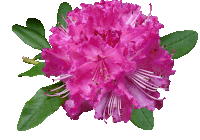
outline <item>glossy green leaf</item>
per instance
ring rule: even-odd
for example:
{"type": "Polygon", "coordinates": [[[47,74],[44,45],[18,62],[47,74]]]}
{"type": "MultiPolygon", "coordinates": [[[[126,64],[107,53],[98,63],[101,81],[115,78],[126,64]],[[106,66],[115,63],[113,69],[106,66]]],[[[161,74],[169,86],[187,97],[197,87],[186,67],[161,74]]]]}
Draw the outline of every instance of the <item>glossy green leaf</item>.
{"type": "Polygon", "coordinates": [[[26,22],[26,26],[30,29],[31,29],[35,31],[44,37],[45,37],[45,30],[43,25],[40,20],[39,20],[35,18],[28,18],[26,22]]]}
{"type": "Polygon", "coordinates": [[[66,14],[70,11],[72,11],[72,9],[71,5],[68,4],[70,3],[64,2],[60,4],[57,15],[57,26],[56,24],[57,28],[59,25],[58,23],[62,23],[61,24],[65,29],[67,25],[67,24],[64,19],[63,19],[61,15],[63,15],[63,16],[66,20],[66,14]]]}
{"type": "MultiPolygon", "coordinates": [[[[61,81],[57,83],[49,86],[40,88],[36,93],[30,100],[26,102],[22,110],[17,126],[18,131],[24,131],[37,126],[42,123],[45,119],[59,109],[59,108],[68,98],[68,96],[64,98],[56,97],[51,97],[44,95],[44,91],[45,92],[48,94],[55,94],[46,90],[48,89],[51,90],[56,88],[62,85],[63,84],[61,81]]],[[[66,88],[64,87],[62,88],[56,91],[56,92],[60,92],[66,88]]],[[[29,91],[31,91],[30,89],[29,91]]]]}
{"type": "Polygon", "coordinates": [[[41,53],[37,54],[33,59],[35,60],[39,59],[40,60],[45,60],[43,59],[42,58],[41,53]]]}
{"type": "Polygon", "coordinates": [[[38,33],[32,30],[27,27],[24,27],[16,24],[12,26],[12,31],[26,44],[30,46],[35,49],[42,50],[44,48],[51,48],[49,43],[48,42],[45,37],[44,37],[38,33]]]}
{"type": "Polygon", "coordinates": [[[138,127],[143,129],[144,130],[152,130],[154,126],[154,121],[153,112],[148,110],[148,109],[144,107],[140,109],[132,109],[131,119],[130,121],[135,125],[138,127]]]}
{"type": "Polygon", "coordinates": [[[27,76],[31,77],[39,75],[45,75],[45,74],[42,70],[42,68],[46,67],[45,66],[45,62],[39,62],[38,64],[34,66],[29,70],[25,72],[18,75],[18,77],[27,76]]]}
{"type": "Polygon", "coordinates": [[[196,43],[197,43],[198,37],[198,33],[196,31],[188,30],[183,30],[185,31],[180,31],[174,32],[160,38],[161,39],[161,43],[160,46],[162,46],[166,45],[167,46],[163,48],[167,50],[168,50],[170,54],[172,54],[174,49],[176,50],[176,51],[173,57],[171,58],[176,59],[177,59],[187,54],[194,48],[196,43]]]}

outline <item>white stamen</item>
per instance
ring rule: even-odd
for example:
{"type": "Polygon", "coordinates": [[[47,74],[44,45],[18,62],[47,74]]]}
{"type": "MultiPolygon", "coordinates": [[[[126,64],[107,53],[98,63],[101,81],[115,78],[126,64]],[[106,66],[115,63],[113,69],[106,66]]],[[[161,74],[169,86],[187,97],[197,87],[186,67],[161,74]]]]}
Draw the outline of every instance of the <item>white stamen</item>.
{"type": "Polygon", "coordinates": [[[117,103],[116,105],[117,101],[116,103],[117,99],[115,95],[114,100],[112,111],[112,117],[114,112],[115,107],[117,107],[117,103]]]}
{"type": "Polygon", "coordinates": [[[69,91],[69,89],[65,89],[65,90],[59,93],[54,93],[59,96],[69,91]]]}
{"type": "Polygon", "coordinates": [[[65,31],[63,34],[63,32],[58,26],[59,31],[60,29],[60,34],[61,32],[64,36],[68,37],[68,35],[65,31]]]}
{"type": "Polygon", "coordinates": [[[101,75],[103,75],[102,66],[102,62],[100,62],[100,68],[99,73],[100,71],[101,75]]]}
{"type": "Polygon", "coordinates": [[[75,25],[74,19],[73,21],[70,17],[69,17],[67,16],[68,19],[75,25]]]}
{"type": "Polygon", "coordinates": [[[133,14],[131,14],[131,15],[127,22],[126,23],[127,25],[130,24],[130,23],[134,17],[133,18],[133,14]]]}
{"type": "Polygon", "coordinates": [[[60,74],[62,75],[58,75],[61,76],[65,76],[67,74],[60,74]]]}
{"type": "Polygon", "coordinates": [[[146,21],[147,23],[151,14],[152,9],[152,5],[150,3],[150,14],[149,12],[147,19],[141,24],[146,25],[146,21]]]}
{"type": "Polygon", "coordinates": [[[66,20],[63,15],[61,15],[64,21],[67,23],[66,20]]]}
{"type": "Polygon", "coordinates": [[[139,70],[147,73],[154,74],[154,72],[149,71],[142,69],[137,69],[139,70]]]}
{"type": "Polygon", "coordinates": [[[151,83],[150,82],[146,83],[139,79],[134,76],[132,77],[137,80],[139,82],[140,82],[145,85],[149,87],[149,88],[156,89],[159,87],[151,83]],[[152,85],[152,86],[151,87],[151,85],[152,85]],[[155,87],[152,87],[153,86],[155,87]]]}
{"type": "Polygon", "coordinates": [[[96,66],[97,70],[96,70],[94,75],[92,79],[94,82],[95,80],[95,79],[98,69],[98,65],[97,63],[97,68],[96,66]]]}
{"type": "Polygon", "coordinates": [[[52,90],[50,91],[54,91],[59,89],[66,85],[67,84],[63,84],[63,85],[59,87],[52,90]]]}
{"type": "Polygon", "coordinates": [[[150,77],[148,77],[141,75],[137,73],[134,74],[134,75],[141,79],[144,79],[142,80],[146,82],[149,81],[150,77]]]}
{"type": "Polygon", "coordinates": [[[132,27],[135,27],[136,22],[135,24],[134,23],[137,19],[139,17],[140,13],[138,12],[138,14],[135,19],[132,21],[132,23],[130,24],[132,27]],[[133,24],[134,24],[134,25],[133,24]]]}
{"type": "Polygon", "coordinates": [[[54,96],[59,96],[69,91],[69,89],[65,89],[65,90],[59,93],[55,93],[55,95],[45,94],[45,95],[53,97],[54,96]]]}
{"type": "Polygon", "coordinates": [[[102,62],[105,72],[106,77],[105,75],[106,78],[107,76],[107,80],[110,76],[108,72],[105,64],[104,61],[102,62]]]}
{"type": "Polygon", "coordinates": [[[97,80],[98,79],[97,81],[101,81],[100,80],[102,74],[101,70],[102,72],[102,63],[100,61],[99,64],[100,62],[99,69],[98,68],[99,72],[97,76],[98,76],[97,80]]]}
{"type": "Polygon", "coordinates": [[[111,106],[111,113],[110,111],[111,115],[112,116],[113,116],[113,112],[114,104],[114,97],[113,95],[111,106]]]}
{"type": "Polygon", "coordinates": [[[120,100],[120,110],[121,108],[121,98],[120,100]]]}
{"type": "Polygon", "coordinates": [[[153,92],[156,92],[156,90],[152,90],[148,88],[141,84],[137,81],[131,76],[129,74],[129,78],[130,78],[137,84],[143,88],[153,92]]]}
{"type": "Polygon", "coordinates": [[[65,96],[59,98],[64,98],[68,96],[70,93],[66,94],[65,96]]]}
{"type": "Polygon", "coordinates": [[[117,103],[118,99],[115,95],[115,108],[117,108],[117,103]]]}
{"type": "Polygon", "coordinates": [[[158,99],[148,94],[144,91],[136,84],[137,87],[144,93],[146,93],[144,94],[151,98],[155,100],[164,100],[162,99],[158,99]]]}
{"type": "Polygon", "coordinates": [[[61,29],[62,29],[67,33],[68,33],[66,29],[62,26],[60,22],[57,23],[59,24],[61,29]]]}
{"type": "Polygon", "coordinates": [[[110,113],[111,115],[110,111],[111,113],[111,108],[110,110],[111,106],[112,98],[114,96],[111,95],[108,106],[108,115],[111,116],[110,113]]]}
{"type": "Polygon", "coordinates": [[[103,118],[105,123],[107,124],[107,122],[105,120],[105,111],[108,104],[108,103],[107,101],[105,108],[104,109],[103,118]]]}
{"type": "Polygon", "coordinates": [[[154,77],[155,78],[163,78],[160,76],[153,75],[146,73],[145,73],[141,71],[137,71],[138,73],[143,74],[146,76],[154,77]]]}
{"type": "Polygon", "coordinates": [[[66,74],[66,76],[55,79],[51,79],[54,81],[65,79],[69,77],[72,77],[73,75],[66,74]]]}
{"type": "Polygon", "coordinates": [[[93,75],[98,65],[96,65],[94,70],[92,71],[94,72],[91,72],[93,75]]]}
{"type": "Polygon", "coordinates": [[[118,114],[120,117],[120,105],[121,99],[118,99],[118,106],[117,104],[118,110],[118,114]]]}

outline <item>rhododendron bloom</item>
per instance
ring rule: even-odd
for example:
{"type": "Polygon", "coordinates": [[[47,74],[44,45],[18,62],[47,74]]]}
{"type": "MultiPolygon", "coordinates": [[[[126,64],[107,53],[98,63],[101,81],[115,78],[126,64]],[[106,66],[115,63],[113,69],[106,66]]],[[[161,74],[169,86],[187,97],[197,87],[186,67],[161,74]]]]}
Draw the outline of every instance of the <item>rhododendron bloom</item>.
{"type": "Polygon", "coordinates": [[[60,96],[63,98],[69,95],[69,99],[63,104],[63,108],[67,111],[67,115],[72,119],[78,119],[81,113],[94,109],[96,119],[108,119],[111,115],[113,118],[113,122],[119,122],[121,121],[128,122],[130,119],[132,108],[138,109],[145,107],[152,111],[162,108],[164,99],[157,99],[161,96],[157,90],[159,87],[167,91],[170,83],[169,76],[174,74],[176,70],[172,70],[174,63],[172,59],[173,53],[171,56],[168,51],[159,46],[160,42],[159,31],[164,26],[158,22],[157,16],[151,16],[152,6],[150,3],[150,12],[148,16],[143,15],[140,10],[140,6],[119,1],[114,0],[112,1],[102,1],[93,5],[89,4],[81,4],[82,9],[76,8],[72,11],[68,12],[66,17],[67,27],[51,27],[52,34],[49,39],[52,49],[43,49],[41,58],[45,59],[45,66],[43,70],[47,77],[53,75],[61,77],[55,80],[62,80],[64,84],[60,88],[64,86],[67,88],[62,92],[51,95],[45,94],[49,96],[60,96]]]}

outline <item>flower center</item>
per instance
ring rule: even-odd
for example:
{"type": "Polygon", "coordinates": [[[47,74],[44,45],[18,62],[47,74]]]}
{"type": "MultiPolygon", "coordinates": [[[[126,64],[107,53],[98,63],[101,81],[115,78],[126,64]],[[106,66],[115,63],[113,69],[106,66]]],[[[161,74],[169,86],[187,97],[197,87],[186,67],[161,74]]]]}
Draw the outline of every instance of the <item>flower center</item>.
{"type": "Polygon", "coordinates": [[[109,29],[107,32],[104,30],[96,29],[98,30],[94,30],[94,33],[96,36],[99,35],[101,36],[103,40],[113,48],[114,48],[116,44],[117,44],[120,39],[121,33],[122,35],[121,31],[113,30],[109,29]]]}
{"type": "Polygon", "coordinates": [[[106,66],[106,65],[103,59],[98,55],[99,61],[95,62],[97,63],[95,68],[93,72],[91,72],[92,76],[94,73],[93,79],[91,80],[95,81],[95,82],[98,86],[99,81],[100,82],[102,75],[105,79],[103,80],[108,80],[110,76],[110,74],[109,74],[107,69],[106,66]]]}

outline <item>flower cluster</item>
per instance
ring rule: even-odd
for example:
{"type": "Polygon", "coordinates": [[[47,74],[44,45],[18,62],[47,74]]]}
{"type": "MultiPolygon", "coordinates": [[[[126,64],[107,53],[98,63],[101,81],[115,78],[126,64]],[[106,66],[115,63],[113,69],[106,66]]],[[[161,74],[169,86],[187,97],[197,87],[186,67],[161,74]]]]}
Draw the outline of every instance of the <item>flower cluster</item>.
{"type": "Polygon", "coordinates": [[[59,96],[62,98],[69,95],[69,100],[66,100],[62,107],[66,110],[68,116],[72,119],[78,119],[82,113],[95,109],[95,119],[107,119],[111,116],[113,117],[113,122],[117,122],[124,121],[125,123],[129,121],[131,116],[132,108],[138,109],[145,107],[152,111],[162,108],[164,98],[159,100],[160,94],[156,89],[161,88],[168,91],[170,82],[169,77],[176,72],[172,69],[174,62],[168,51],[159,46],[160,42],[159,31],[164,26],[158,22],[158,18],[151,15],[152,7],[150,3],[150,12],[148,16],[143,15],[140,10],[140,6],[119,1],[114,0],[112,1],[104,1],[98,2],[93,5],[89,4],[81,4],[82,9],[77,8],[67,13],[66,19],[63,17],[67,24],[66,28],[61,25],[58,27],[52,27],[51,32],[53,33],[48,40],[53,49],[44,48],[42,52],[42,58],[45,59],[45,65],[43,71],[49,79],[51,75],[60,76],[60,78],[54,80],[61,80],[65,84],[60,87],[66,86],[66,90],[52,95],[45,94],[49,96],[59,96]]]}

